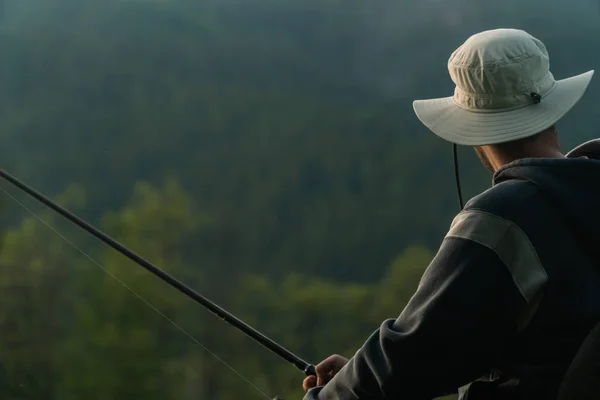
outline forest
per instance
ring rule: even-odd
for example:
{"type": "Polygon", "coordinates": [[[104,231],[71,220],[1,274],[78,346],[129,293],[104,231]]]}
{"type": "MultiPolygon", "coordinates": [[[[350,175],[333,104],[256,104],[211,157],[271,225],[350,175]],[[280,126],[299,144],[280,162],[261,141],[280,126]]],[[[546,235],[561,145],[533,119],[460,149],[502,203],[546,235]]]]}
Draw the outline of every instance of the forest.
{"type": "MultiPolygon", "coordinates": [[[[465,0],[408,0],[404,2],[345,0],[4,0],[0,23],[0,167],[12,173],[308,361],[315,363],[334,352],[350,357],[384,319],[398,316],[412,295],[458,209],[450,145],[423,128],[412,111],[412,100],[452,95],[453,87],[446,68],[449,54],[474,32],[502,27],[523,28],[546,43],[557,80],[600,67],[600,4],[595,0],[508,0],[504,2],[465,0]]],[[[13,400],[256,399],[281,395],[287,399],[302,398],[302,373],[259,346],[135,264],[8,185],[0,181],[0,398],[13,400]]],[[[598,136],[600,85],[596,79],[579,105],[558,126],[564,150],[598,136]]],[[[470,198],[490,186],[491,177],[468,148],[459,149],[464,196],[470,198]]]]}

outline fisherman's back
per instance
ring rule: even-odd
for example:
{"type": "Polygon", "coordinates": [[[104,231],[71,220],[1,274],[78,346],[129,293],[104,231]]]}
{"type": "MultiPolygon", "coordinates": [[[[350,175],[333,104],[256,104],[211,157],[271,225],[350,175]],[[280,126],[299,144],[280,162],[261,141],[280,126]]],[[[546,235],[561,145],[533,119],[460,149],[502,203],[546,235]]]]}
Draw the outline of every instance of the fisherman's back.
{"type": "Polygon", "coordinates": [[[514,337],[507,337],[505,343],[490,343],[490,346],[498,346],[501,350],[488,375],[470,385],[462,398],[471,400],[486,399],[555,399],[563,375],[589,331],[600,321],[600,268],[588,240],[593,233],[587,225],[600,222],[600,209],[596,210],[595,204],[600,204],[600,192],[593,189],[594,175],[600,180],[600,161],[577,159],[529,159],[515,162],[498,171],[495,177],[496,185],[468,203],[461,215],[486,221],[490,231],[460,233],[465,236],[494,247],[529,304],[519,320],[520,324],[514,337]],[[498,241],[499,234],[504,236],[498,241]]]}

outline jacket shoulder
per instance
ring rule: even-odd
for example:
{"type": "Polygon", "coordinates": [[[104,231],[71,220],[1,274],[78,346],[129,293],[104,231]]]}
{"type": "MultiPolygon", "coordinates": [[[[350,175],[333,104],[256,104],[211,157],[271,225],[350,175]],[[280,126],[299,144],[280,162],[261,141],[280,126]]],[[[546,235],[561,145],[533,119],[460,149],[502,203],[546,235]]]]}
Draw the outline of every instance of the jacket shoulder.
{"type": "Polygon", "coordinates": [[[541,194],[536,185],[530,182],[522,180],[509,180],[497,184],[471,199],[465,206],[465,210],[478,210],[483,211],[515,221],[531,215],[532,210],[540,210],[543,206],[544,202],[541,194]]]}

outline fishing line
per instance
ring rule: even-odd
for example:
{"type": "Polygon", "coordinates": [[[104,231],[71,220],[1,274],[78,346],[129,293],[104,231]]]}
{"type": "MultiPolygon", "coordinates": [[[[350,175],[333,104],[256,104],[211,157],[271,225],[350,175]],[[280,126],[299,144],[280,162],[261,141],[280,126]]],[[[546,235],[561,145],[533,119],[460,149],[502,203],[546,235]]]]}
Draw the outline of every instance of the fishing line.
{"type": "Polygon", "coordinates": [[[90,261],[144,303],[178,330],[202,348],[209,354],[254,389],[262,396],[268,399],[272,398],[245,377],[232,366],[213,352],[190,333],[166,315],[137,292],[116,276],[78,246],[62,234],[49,223],[17,199],[6,190],[0,186],[0,190],[8,197],[34,217],[49,229],[55,233],[74,249],[90,261]]]}
{"type": "Polygon", "coordinates": [[[60,206],[42,194],[2,169],[0,169],[0,177],[46,206],[117,251],[183,294],[214,314],[227,323],[270,350],[302,371],[308,376],[316,376],[315,367],[292,352],[239,319],[210,300],[132,251],[84,220],[60,206]]]}

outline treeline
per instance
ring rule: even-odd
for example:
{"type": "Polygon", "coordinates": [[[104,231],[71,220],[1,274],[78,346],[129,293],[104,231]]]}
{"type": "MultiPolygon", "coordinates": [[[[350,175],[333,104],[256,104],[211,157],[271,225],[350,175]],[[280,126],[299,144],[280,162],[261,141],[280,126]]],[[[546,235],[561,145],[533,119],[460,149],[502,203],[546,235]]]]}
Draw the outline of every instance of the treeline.
{"type": "MultiPolygon", "coordinates": [[[[253,389],[204,350],[205,346],[266,392],[298,399],[302,373],[261,348],[111,249],[88,243],[82,233],[64,224],[47,210],[33,216],[24,214],[19,226],[5,231],[0,256],[0,335],[1,385],[2,399],[215,399],[261,398],[253,389]],[[165,318],[172,321],[202,344],[197,344],[165,318]]],[[[145,183],[138,183],[127,206],[103,217],[102,228],[167,271],[220,301],[246,321],[309,360],[319,360],[335,350],[350,357],[382,319],[397,315],[416,288],[420,275],[433,255],[421,246],[411,247],[394,259],[379,282],[371,284],[342,284],[292,273],[276,279],[251,272],[233,275],[219,269],[217,264],[186,260],[185,238],[201,231],[211,220],[192,206],[190,196],[173,180],[158,187],[145,183]]],[[[86,206],[84,191],[73,187],[59,199],[78,211],[86,206]]],[[[27,207],[30,203],[16,195],[27,207]]]]}

